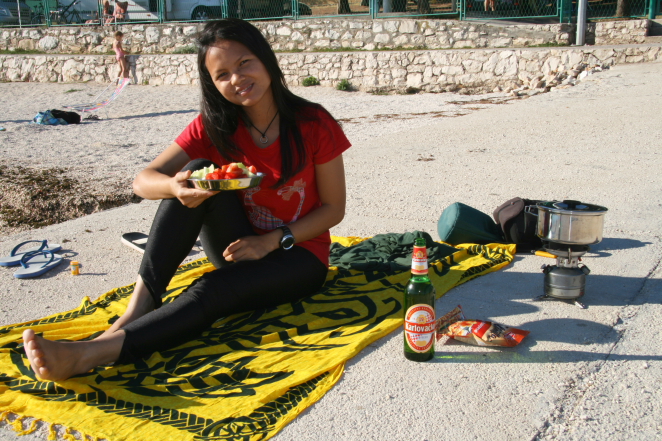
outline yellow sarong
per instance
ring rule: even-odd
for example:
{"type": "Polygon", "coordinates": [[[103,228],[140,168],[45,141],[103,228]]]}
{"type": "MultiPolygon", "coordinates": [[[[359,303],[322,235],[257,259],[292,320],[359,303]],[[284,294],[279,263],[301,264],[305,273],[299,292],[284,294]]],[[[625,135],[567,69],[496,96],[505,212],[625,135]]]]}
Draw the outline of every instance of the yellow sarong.
{"type": "MultiPolygon", "coordinates": [[[[112,440],[153,440],[157,439],[198,440],[262,440],[270,438],[305,409],[323,396],[341,378],[345,362],[371,343],[400,327],[403,321],[403,289],[410,276],[409,272],[387,273],[332,269],[321,292],[297,302],[223,318],[196,340],[152,356],[134,365],[102,367],[59,383],[39,381],[32,372],[22,347],[22,331],[29,326],[47,339],[76,341],[91,339],[103,332],[125,310],[133,285],[112,290],[93,303],[87,296],[78,309],[30,322],[0,328],[0,421],[12,413],[20,416],[12,424],[19,434],[30,433],[39,419],[48,423],[53,440],[56,425],[90,436],[112,440]],[[31,427],[22,427],[24,417],[35,418],[31,427]]],[[[515,245],[460,245],[454,254],[430,264],[430,276],[439,297],[454,286],[507,265],[513,258],[515,245]]],[[[205,258],[180,267],[168,288],[166,301],[170,301],[202,274],[214,268],[205,258]]],[[[345,246],[360,242],[360,238],[333,238],[345,246]]]]}

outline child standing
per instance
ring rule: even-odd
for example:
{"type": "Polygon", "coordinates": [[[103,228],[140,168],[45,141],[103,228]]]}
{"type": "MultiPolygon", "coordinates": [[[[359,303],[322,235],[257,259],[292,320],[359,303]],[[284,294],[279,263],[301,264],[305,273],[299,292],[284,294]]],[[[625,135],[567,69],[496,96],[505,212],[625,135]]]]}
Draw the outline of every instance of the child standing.
{"type": "Polygon", "coordinates": [[[116,54],[116,58],[118,62],[120,69],[118,76],[118,78],[129,78],[129,66],[128,62],[126,58],[126,54],[123,50],[122,45],[123,34],[120,30],[115,33],[115,40],[113,43],[113,48],[116,54]]]}

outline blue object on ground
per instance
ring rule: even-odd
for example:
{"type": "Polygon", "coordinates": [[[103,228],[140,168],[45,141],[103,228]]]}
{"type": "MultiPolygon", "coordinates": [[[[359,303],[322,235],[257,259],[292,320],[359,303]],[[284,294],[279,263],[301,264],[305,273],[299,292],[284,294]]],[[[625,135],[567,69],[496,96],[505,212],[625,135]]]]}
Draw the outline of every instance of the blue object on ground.
{"type": "Polygon", "coordinates": [[[19,268],[14,274],[14,278],[30,278],[39,276],[54,268],[60,264],[63,260],[62,256],[55,254],[51,251],[32,251],[34,252],[25,253],[20,262],[22,268],[19,268]]]}
{"type": "Polygon", "coordinates": [[[0,258],[0,266],[14,266],[19,265],[24,254],[32,252],[45,251],[49,251],[53,252],[58,251],[62,248],[60,244],[55,244],[49,245],[47,240],[31,240],[20,243],[10,251],[10,256],[0,258]],[[39,243],[41,246],[29,248],[19,251],[20,248],[29,243],[39,243]]]}
{"type": "Polygon", "coordinates": [[[32,123],[44,125],[69,125],[64,119],[60,118],[55,118],[52,114],[50,110],[46,110],[48,111],[40,112],[33,118],[32,123]]]}
{"type": "Polygon", "coordinates": [[[0,127],[0,131],[5,131],[6,129],[4,127],[0,127]]]}

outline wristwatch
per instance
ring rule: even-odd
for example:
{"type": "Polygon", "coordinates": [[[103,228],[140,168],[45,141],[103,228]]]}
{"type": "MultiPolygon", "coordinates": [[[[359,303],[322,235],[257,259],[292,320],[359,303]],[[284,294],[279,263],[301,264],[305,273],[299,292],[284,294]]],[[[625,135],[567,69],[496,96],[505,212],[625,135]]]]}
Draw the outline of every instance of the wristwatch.
{"type": "Polygon", "coordinates": [[[295,243],[295,239],[291,231],[290,230],[287,226],[278,227],[283,231],[283,235],[280,241],[280,246],[283,250],[287,250],[291,249],[294,245],[295,243]]]}

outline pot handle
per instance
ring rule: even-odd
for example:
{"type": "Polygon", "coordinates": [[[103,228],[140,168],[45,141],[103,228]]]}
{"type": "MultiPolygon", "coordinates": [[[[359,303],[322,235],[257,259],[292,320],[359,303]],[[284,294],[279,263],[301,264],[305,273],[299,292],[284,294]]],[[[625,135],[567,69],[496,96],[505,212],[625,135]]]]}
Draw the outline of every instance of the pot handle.
{"type": "Polygon", "coordinates": [[[537,217],[538,215],[537,211],[535,212],[531,211],[531,208],[534,206],[528,205],[524,207],[524,211],[525,213],[530,214],[537,217]]]}

